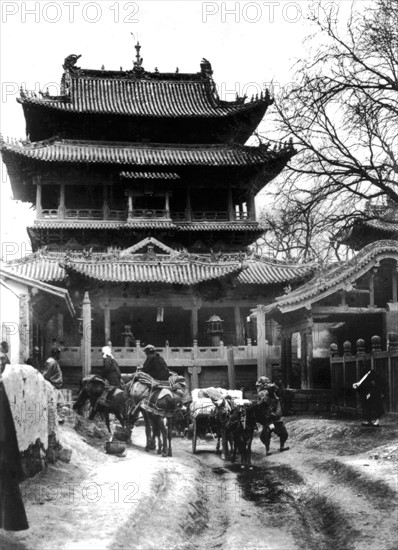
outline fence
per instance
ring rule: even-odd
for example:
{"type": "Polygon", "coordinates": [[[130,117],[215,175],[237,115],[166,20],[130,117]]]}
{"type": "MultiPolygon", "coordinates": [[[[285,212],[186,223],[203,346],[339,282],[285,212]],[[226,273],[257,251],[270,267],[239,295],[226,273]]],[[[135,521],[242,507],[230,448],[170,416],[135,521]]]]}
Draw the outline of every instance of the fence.
{"type": "Polygon", "coordinates": [[[398,334],[393,333],[388,335],[388,343],[386,351],[381,350],[381,337],[373,336],[371,340],[371,353],[366,353],[364,339],[356,340],[356,352],[353,356],[351,341],[343,342],[343,356],[338,356],[338,347],[335,343],[330,346],[331,355],[330,359],[331,367],[331,382],[333,394],[333,404],[339,408],[360,409],[359,399],[357,393],[352,387],[368,370],[375,370],[386,382],[388,388],[385,397],[385,411],[391,413],[398,413],[398,334]]]}

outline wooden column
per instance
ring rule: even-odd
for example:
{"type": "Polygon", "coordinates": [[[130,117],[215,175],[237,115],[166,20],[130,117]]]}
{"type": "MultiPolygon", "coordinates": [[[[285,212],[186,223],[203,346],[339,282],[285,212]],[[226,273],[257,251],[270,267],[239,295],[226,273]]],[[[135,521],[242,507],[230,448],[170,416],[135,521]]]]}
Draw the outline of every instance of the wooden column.
{"type": "Polygon", "coordinates": [[[371,274],[369,280],[369,307],[372,308],[375,306],[375,299],[374,282],[374,278],[376,271],[372,269],[371,274]]]}
{"type": "Polygon", "coordinates": [[[234,389],[236,388],[235,369],[233,347],[228,347],[227,350],[227,355],[228,375],[228,379],[229,389],[235,390],[234,389]]]}
{"type": "Polygon", "coordinates": [[[202,369],[202,367],[198,366],[190,366],[192,367],[188,367],[188,371],[191,376],[191,390],[194,389],[199,388],[199,375],[202,369]]]}
{"type": "Polygon", "coordinates": [[[398,301],[398,297],[397,284],[398,279],[397,274],[398,276],[397,270],[397,266],[394,266],[392,269],[392,300],[393,302],[397,302],[398,301]]]}
{"type": "Polygon", "coordinates": [[[62,339],[63,341],[64,333],[64,315],[61,313],[57,313],[56,318],[57,342],[58,341],[59,343],[62,339]]]}
{"type": "Polygon", "coordinates": [[[257,220],[256,219],[256,214],[255,199],[255,195],[251,193],[249,196],[248,206],[249,212],[249,219],[253,221],[257,220]]]}
{"type": "Polygon", "coordinates": [[[235,221],[235,214],[232,197],[232,190],[231,185],[229,185],[228,190],[228,217],[229,221],[235,221]]]}
{"type": "Polygon", "coordinates": [[[265,328],[265,307],[262,305],[257,305],[257,349],[258,353],[257,360],[257,377],[264,376],[272,377],[272,365],[267,365],[266,360],[267,344],[265,336],[266,335],[265,328]]]}
{"type": "Polygon", "coordinates": [[[242,323],[239,304],[235,304],[234,307],[234,318],[235,322],[236,340],[236,345],[243,345],[244,343],[243,332],[242,327],[242,323]]]}
{"type": "Polygon", "coordinates": [[[285,386],[286,388],[287,382],[287,339],[286,335],[282,333],[281,338],[281,355],[280,360],[282,379],[285,386]]]}
{"type": "Polygon", "coordinates": [[[192,220],[192,215],[191,196],[191,192],[189,187],[187,187],[186,192],[186,209],[185,214],[187,222],[192,220]]]}
{"type": "Polygon", "coordinates": [[[104,313],[104,329],[105,341],[105,345],[108,345],[108,342],[111,341],[111,324],[110,313],[110,309],[111,308],[107,307],[103,309],[104,313]]]}
{"type": "Polygon", "coordinates": [[[170,218],[170,208],[169,193],[170,192],[166,191],[165,196],[165,205],[166,217],[169,218],[170,218]]]}
{"type": "Polygon", "coordinates": [[[284,381],[285,385],[285,387],[289,387],[291,386],[292,370],[292,337],[293,336],[289,335],[286,338],[286,380],[284,381]]]}
{"type": "Polygon", "coordinates": [[[30,354],[29,343],[30,321],[29,308],[30,310],[30,299],[29,294],[21,294],[19,298],[19,364],[24,364],[26,360],[30,354]]]}
{"type": "Polygon", "coordinates": [[[131,193],[129,193],[128,196],[128,216],[130,217],[132,214],[134,206],[133,203],[133,197],[131,193]]]}
{"type": "Polygon", "coordinates": [[[301,351],[301,389],[307,389],[307,350],[306,335],[306,331],[300,331],[301,351]]]}
{"type": "Polygon", "coordinates": [[[82,374],[83,378],[89,375],[91,371],[91,303],[88,292],[85,292],[83,301],[82,314],[83,329],[81,350],[82,348],[82,374]]]}
{"type": "Polygon", "coordinates": [[[107,186],[105,183],[103,186],[103,219],[105,220],[109,219],[109,213],[108,194],[107,186]]]}
{"type": "Polygon", "coordinates": [[[306,367],[307,374],[306,385],[307,389],[313,389],[313,374],[312,370],[313,362],[313,328],[312,324],[307,328],[306,335],[306,357],[307,369],[306,367]]]}
{"type": "Polygon", "coordinates": [[[198,339],[198,306],[196,301],[195,299],[192,306],[191,317],[191,328],[192,340],[194,341],[198,339]]]}
{"type": "Polygon", "coordinates": [[[41,184],[38,183],[36,189],[36,218],[39,219],[42,217],[42,188],[41,184]]]}
{"type": "Polygon", "coordinates": [[[59,218],[61,219],[65,219],[66,208],[65,205],[65,184],[61,184],[60,187],[60,192],[59,211],[59,218]]]}

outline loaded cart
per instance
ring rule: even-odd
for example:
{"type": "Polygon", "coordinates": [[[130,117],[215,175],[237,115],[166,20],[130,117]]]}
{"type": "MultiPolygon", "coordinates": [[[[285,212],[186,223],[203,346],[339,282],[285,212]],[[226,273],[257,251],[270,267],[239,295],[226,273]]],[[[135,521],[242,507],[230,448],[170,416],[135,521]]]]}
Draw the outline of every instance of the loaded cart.
{"type": "Polygon", "coordinates": [[[227,397],[231,399],[235,405],[240,406],[252,403],[244,399],[240,390],[228,390],[221,388],[209,388],[205,389],[196,389],[192,391],[192,401],[190,409],[190,413],[192,425],[192,450],[195,455],[196,451],[198,438],[205,439],[206,435],[211,432],[214,438],[217,434],[218,422],[216,404],[223,401],[227,397]]]}
{"type": "Polygon", "coordinates": [[[215,405],[210,398],[198,398],[192,401],[190,411],[193,428],[192,447],[192,452],[196,454],[197,441],[198,437],[204,439],[209,432],[213,433],[217,433],[217,422],[215,414],[215,405]]]}

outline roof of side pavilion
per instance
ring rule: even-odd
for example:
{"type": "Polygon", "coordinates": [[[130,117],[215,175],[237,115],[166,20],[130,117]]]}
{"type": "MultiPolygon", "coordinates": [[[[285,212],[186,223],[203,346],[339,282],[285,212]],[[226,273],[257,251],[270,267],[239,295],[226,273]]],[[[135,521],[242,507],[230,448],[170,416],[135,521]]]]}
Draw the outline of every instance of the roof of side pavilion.
{"type": "Polygon", "coordinates": [[[268,315],[274,312],[286,313],[298,310],[302,308],[311,308],[312,304],[321,300],[339,291],[350,287],[353,283],[381,261],[387,259],[392,259],[398,262],[398,241],[394,240],[386,240],[372,243],[366,246],[360,251],[350,260],[330,265],[326,270],[318,274],[306,283],[293,291],[276,298],[275,302],[265,307],[265,311],[268,315]]]}

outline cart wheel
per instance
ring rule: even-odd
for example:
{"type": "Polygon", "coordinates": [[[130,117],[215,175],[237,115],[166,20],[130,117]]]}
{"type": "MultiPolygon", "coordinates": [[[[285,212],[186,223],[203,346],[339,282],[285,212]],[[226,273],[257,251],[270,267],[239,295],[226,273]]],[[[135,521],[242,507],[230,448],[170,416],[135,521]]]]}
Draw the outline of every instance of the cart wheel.
{"type": "Polygon", "coordinates": [[[194,419],[193,424],[193,428],[192,447],[192,451],[194,455],[196,453],[197,439],[197,426],[196,419],[194,419]]]}

